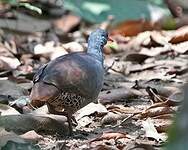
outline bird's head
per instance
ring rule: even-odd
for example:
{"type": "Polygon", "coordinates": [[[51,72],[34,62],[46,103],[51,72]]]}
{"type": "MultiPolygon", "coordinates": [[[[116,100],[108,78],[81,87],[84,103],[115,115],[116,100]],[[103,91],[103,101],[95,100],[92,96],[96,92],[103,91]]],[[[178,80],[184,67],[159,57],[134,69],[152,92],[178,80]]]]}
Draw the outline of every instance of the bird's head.
{"type": "Polygon", "coordinates": [[[108,38],[108,34],[105,30],[101,29],[98,29],[94,31],[89,35],[88,42],[88,46],[87,53],[89,53],[93,55],[95,57],[102,63],[103,63],[103,48],[104,46],[107,42],[108,38]]]}
{"type": "Polygon", "coordinates": [[[96,29],[96,30],[92,32],[89,36],[88,41],[88,46],[92,45],[93,44],[97,44],[95,45],[102,46],[103,47],[107,42],[108,38],[108,34],[105,30],[101,29],[96,29]]]}

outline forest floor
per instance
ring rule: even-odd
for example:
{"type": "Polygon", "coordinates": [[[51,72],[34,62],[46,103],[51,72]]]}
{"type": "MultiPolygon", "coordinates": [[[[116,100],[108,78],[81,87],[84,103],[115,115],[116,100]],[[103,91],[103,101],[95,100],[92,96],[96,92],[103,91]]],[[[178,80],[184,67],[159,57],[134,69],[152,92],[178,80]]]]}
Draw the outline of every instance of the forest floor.
{"type": "MultiPolygon", "coordinates": [[[[87,50],[87,38],[90,32],[102,25],[89,25],[83,22],[79,17],[69,14],[55,21],[36,21],[21,14],[16,14],[17,19],[14,23],[11,19],[5,19],[9,26],[3,27],[0,31],[0,109],[1,114],[0,119],[0,147],[3,149],[69,149],[88,149],[103,150],[107,149],[120,150],[126,150],[138,148],[143,149],[161,149],[166,142],[168,137],[168,130],[173,121],[175,114],[179,109],[179,105],[183,98],[183,85],[187,82],[188,72],[188,25],[176,30],[167,31],[163,30],[142,31],[134,36],[125,36],[120,32],[114,32],[114,30],[109,30],[109,36],[113,41],[107,43],[104,49],[105,67],[105,78],[103,88],[98,98],[98,103],[92,103],[78,111],[75,115],[78,124],[74,129],[73,136],[58,134],[60,129],[54,125],[54,120],[61,122],[62,120],[56,116],[46,116],[47,110],[46,106],[40,108],[26,117],[24,115],[24,107],[29,101],[29,95],[33,84],[32,79],[34,74],[41,65],[47,63],[59,56],[69,53],[87,50]],[[44,119],[49,125],[41,125],[40,119],[44,119]],[[36,122],[41,128],[34,126],[30,121],[36,122]],[[53,134],[48,132],[50,126],[54,130],[53,134]],[[24,18],[28,21],[19,21],[19,18],[24,18]],[[16,21],[17,27],[14,26],[16,21]]],[[[2,25],[2,18],[0,24],[2,25]]]]}

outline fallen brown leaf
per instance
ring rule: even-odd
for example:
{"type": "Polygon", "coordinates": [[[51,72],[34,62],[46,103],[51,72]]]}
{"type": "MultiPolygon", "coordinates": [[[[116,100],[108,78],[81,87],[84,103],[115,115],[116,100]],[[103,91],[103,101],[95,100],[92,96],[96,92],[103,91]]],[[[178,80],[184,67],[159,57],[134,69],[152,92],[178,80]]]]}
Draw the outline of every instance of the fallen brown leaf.
{"type": "Polygon", "coordinates": [[[117,25],[112,29],[111,34],[120,34],[124,36],[134,36],[141,32],[155,29],[159,29],[160,27],[160,26],[149,21],[142,19],[138,20],[129,20],[121,23],[117,25]]]}
{"type": "Polygon", "coordinates": [[[112,133],[114,132],[110,132],[108,133],[103,133],[101,136],[91,140],[88,142],[91,143],[97,141],[104,140],[108,140],[112,139],[116,140],[122,138],[130,138],[129,135],[128,137],[126,133],[120,133],[116,132],[112,133]]]}
{"type": "Polygon", "coordinates": [[[162,115],[158,115],[160,116],[153,117],[153,119],[171,119],[171,121],[174,117],[174,114],[164,114],[162,115]]]}
{"type": "Polygon", "coordinates": [[[169,42],[173,44],[177,44],[185,41],[188,41],[188,26],[183,26],[185,27],[182,27],[175,31],[174,36],[172,36],[171,40],[169,42]]]}
{"type": "Polygon", "coordinates": [[[135,114],[140,113],[140,110],[135,108],[136,107],[126,107],[119,105],[121,106],[115,105],[111,105],[107,107],[107,109],[108,111],[118,113],[116,112],[123,114],[123,113],[126,114],[135,114]]]}
{"type": "Polygon", "coordinates": [[[147,110],[147,109],[137,116],[142,119],[143,118],[151,117],[155,117],[161,115],[167,114],[171,114],[176,112],[173,108],[167,107],[158,107],[151,109],[147,110]]]}

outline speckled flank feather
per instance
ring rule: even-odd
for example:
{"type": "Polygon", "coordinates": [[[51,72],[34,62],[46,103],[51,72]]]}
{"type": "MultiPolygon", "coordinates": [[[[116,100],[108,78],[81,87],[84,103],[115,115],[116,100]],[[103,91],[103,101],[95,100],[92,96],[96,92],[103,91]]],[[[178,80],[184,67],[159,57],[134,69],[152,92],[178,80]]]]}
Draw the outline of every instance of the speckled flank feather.
{"type": "Polygon", "coordinates": [[[63,92],[55,98],[48,101],[53,107],[54,105],[55,110],[60,112],[63,111],[64,108],[69,109],[69,112],[71,109],[71,112],[74,112],[81,108],[81,103],[82,105],[83,101],[85,101],[85,98],[74,93],[63,92]]]}

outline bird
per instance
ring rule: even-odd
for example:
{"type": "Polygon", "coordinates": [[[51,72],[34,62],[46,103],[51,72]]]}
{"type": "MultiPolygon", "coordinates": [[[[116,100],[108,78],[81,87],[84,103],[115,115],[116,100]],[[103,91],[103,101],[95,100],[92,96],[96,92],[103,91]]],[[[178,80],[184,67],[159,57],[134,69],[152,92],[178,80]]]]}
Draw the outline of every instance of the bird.
{"type": "Polygon", "coordinates": [[[87,51],[83,52],[75,52],[64,55],[57,58],[40,67],[36,73],[33,78],[33,86],[30,95],[30,106],[35,107],[40,107],[46,104],[50,113],[59,115],[63,115],[67,117],[69,128],[69,134],[72,135],[73,128],[72,127],[72,120],[75,121],[73,114],[80,109],[90,103],[96,100],[101,90],[103,85],[104,73],[104,68],[103,64],[104,62],[103,49],[108,40],[108,31],[98,28],[90,34],[88,38],[88,42],[87,51]]]}

